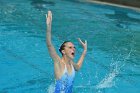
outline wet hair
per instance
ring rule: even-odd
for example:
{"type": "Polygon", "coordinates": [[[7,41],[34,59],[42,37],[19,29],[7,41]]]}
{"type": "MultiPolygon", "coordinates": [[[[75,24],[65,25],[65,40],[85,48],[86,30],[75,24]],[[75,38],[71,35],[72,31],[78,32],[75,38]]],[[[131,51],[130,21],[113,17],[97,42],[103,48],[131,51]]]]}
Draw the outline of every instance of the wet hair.
{"type": "Polygon", "coordinates": [[[59,50],[59,51],[63,56],[62,50],[64,50],[66,42],[67,43],[71,41],[64,41],[60,47],[59,50]]]}

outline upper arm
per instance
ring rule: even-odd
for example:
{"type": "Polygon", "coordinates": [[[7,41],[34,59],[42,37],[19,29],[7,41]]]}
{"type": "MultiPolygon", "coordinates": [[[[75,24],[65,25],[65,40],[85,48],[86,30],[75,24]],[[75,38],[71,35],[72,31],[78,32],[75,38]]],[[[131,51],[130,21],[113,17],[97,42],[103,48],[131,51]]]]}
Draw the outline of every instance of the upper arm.
{"type": "Polygon", "coordinates": [[[55,49],[53,45],[46,45],[48,46],[48,50],[50,55],[54,62],[60,62],[60,58],[55,49]]]}

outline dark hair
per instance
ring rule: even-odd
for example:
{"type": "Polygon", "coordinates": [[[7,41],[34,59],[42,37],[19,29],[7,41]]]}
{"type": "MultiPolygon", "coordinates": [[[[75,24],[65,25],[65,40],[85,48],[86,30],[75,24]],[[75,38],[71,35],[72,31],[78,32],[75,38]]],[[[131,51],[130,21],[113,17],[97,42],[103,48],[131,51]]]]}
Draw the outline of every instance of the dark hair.
{"type": "Polygon", "coordinates": [[[59,51],[63,56],[62,50],[64,50],[65,44],[71,41],[64,41],[60,47],[59,50],[59,51]]]}

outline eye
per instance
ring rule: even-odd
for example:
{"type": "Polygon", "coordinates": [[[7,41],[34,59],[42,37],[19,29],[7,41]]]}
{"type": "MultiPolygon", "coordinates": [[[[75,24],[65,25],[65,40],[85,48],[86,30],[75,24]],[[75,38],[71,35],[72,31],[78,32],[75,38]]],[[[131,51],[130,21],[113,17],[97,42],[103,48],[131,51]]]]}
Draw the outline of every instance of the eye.
{"type": "Polygon", "coordinates": [[[73,49],[72,48],[76,49],[76,47],[69,47],[69,49],[73,49]]]}
{"type": "Polygon", "coordinates": [[[72,49],[72,47],[68,47],[71,49],[72,49]]]}

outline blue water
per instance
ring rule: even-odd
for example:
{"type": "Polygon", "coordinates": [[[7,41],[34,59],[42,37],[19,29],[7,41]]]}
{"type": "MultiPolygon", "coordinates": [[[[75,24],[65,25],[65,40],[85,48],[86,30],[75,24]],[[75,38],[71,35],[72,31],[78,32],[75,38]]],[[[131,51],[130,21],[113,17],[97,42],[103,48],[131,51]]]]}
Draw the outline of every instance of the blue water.
{"type": "Polygon", "coordinates": [[[74,84],[73,93],[140,93],[140,31],[140,12],[135,10],[116,7],[104,5],[82,2],[75,0],[34,0],[0,0],[0,93],[50,93],[54,90],[54,85],[53,62],[50,57],[47,50],[45,40],[45,34],[46,28],[45,15],[48,10],[52,10],[53,14],[52,40],[57,50],[61,43],[66,40],[71,40],[76,46],[76,54],[75,63],[79,57],[82,52],[82,48],[76,39],[79,37],[83,40],[87,39],[88,43],[88,51],[81,70],[77,72],[74,84]]]}

